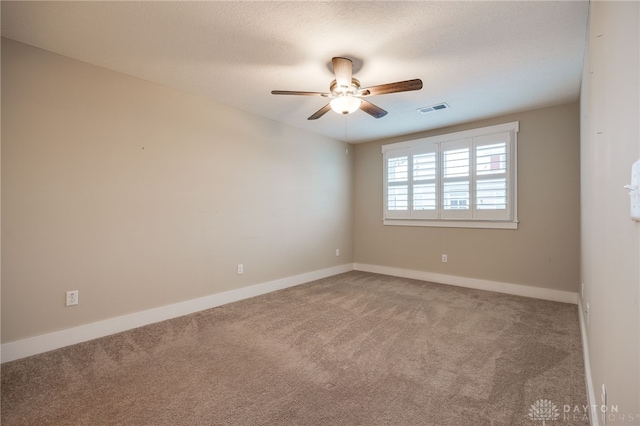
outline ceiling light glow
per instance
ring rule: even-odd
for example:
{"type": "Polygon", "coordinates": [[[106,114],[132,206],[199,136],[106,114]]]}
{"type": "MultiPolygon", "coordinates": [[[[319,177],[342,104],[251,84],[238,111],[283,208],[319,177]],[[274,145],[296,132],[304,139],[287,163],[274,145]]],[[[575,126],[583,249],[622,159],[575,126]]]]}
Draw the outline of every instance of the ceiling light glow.
{"type": "Polygon", "coordinates": [[[361,103],[361,99],[348,95],[343,95],[335,98],[330,101],[330,105],[332,110],[340,114],[349,114],[355,111],[359,108],[361,103]]]}

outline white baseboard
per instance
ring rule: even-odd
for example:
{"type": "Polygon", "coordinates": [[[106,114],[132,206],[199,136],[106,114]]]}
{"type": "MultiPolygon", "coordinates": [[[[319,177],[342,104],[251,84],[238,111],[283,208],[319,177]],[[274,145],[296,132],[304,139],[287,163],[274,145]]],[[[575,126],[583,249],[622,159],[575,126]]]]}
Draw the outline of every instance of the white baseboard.
{"type": "Polygon", "coordinates": [[[448,275],[422,271],[410,270],[401,268],[355,263],[354,268],[355,270],[375,273],[432,282],[501,293],[574,304],[577,304],[578,295],[577,293],[551,289],[499,282],[479,279],[448,275]]]}
{"type": "Polygon", "coordinates": [[[0,348],[0,358],[3,363],[98,338],[150,324],[208,309],[316,280],[353,270],[352,263],[337,266],[271,281],[208,296],[130,314],[92,323],[50,333],[8,343],[2,344],[0,348]]]}
{"type": "Polygon", "coordinates": [[[578,293],[484,280],[390,267],[355,263],[351,263],[258,284],[242,288],[143,311],[54,332],[0,345],[0,359],[2,363],[11,361],[143,326],[268,293],[353,270],[364,271],[483,290],[568,303],[576,304],[578,300],[578,293]]]}
{"type": "MultiPolygon", "coordinates": [[[[585,378],[588,402],[588,406],[591,407],[600,406],[600,403],[596,401],[591,372],[588,341],[587,337],[583,306],[581,298],[578,298],[579,319],[584,362],[585,368],[585,378]]],[[[594,415],[590,409],[590,422],[591,426],[599,426],[599,419],[598,415],[594,415]]]]}

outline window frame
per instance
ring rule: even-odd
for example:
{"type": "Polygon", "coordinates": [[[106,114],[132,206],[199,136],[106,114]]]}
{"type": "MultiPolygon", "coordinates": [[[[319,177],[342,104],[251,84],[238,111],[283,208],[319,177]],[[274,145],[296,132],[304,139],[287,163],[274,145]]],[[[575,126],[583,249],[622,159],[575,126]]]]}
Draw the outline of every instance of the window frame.
{"type": "Polygon", "coordinates": [[[382,145],[383,169],[383,225],[408,226],[451,227],[513,229],[518,229],[517,194],[517,135],[519,131],[519,121],[507,123],[391,144],[382,145]],[[499,136],[504,133],[509,133],[509,139],[506,145],[505,162],[505,173],[499,172],[498,180],[505,179],[506,209],[486,209],[478,208],[475,203],[479,190],[476,183],[493,179],[486,174],[479,173],[477,159],[478,147],[489,146],[487,138],[499,136]],[[468,148],[468,178],[445,178],[443,169],[444,147],[449,151],[457,147],[468,148]],[[462,197],[458,203],[465,201],[469,209],[445,209],[443,198],[445,181],[451,182],[468,180],[469,192],[466,199],[462,197]],[[415,198],[413,193],[417,182],[428,181],[435,184],[435,210],[426,210],[414,209],[415,198]],[[435,152],[436,163],[434,179],[414,179],[414,156],[435,152]],[[407,189],[407,210],[389,210],[388,187],[405,185],[407,189]],[[407,181],[389,182],[389,159],[407,156],[407,181]]]}

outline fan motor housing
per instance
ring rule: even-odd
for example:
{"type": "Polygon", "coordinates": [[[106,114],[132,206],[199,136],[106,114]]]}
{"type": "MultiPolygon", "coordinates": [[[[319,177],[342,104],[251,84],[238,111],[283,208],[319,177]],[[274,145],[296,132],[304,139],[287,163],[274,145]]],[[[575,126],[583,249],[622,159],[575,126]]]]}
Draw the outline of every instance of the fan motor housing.
{"type": "Polygon", "coordinates": [[[337,96],[346,95],[344,94],[356,95],[360,88],[360,83],[357,79],[353,78],[351,80],[351,86],[345,90],[340,85],[339,87],[336,80],[333,80],[330,85],[330,91],[332,95],[337,96]]]}

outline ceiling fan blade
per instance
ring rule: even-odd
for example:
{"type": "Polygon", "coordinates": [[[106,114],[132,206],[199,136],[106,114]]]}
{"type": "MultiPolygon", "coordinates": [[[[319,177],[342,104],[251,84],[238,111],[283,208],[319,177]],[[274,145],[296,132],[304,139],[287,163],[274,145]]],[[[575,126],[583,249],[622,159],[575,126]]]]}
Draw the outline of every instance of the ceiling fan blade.
{"type": "Polygon", "coordinates": [[[418,90],[422,89],[423,85],[422,81],[419,79],[410,80],[385,84],[369,87],[360,90],[363,94],[359,96],[370,96],[401,92],[418,90]]]}
{"type": "Polygon", "coordinates": [[[274,90],[270,92],[275,95],[292,95],[313,96],[319,96],[328,97],[331,95],[328,93],[318,92],[296,91],[295,91],[274,90]]]}
{"type": "Polygon", "coordinates": [[[329,111],[331,110],[331,108],[330,104],[327,104],[315,113],[309,117],[308,116],[308,120],[315,120],[321,117],[329,111]]]}
{"type": "Polygon", "coordinates": [[[332,63],[336,80],[337,86],[340,87],[349,88],[352,83],[352,76],[353,64],[351,60],[347,58],[337,57],[332,58],[332,63]]]}
{"type": "Polygon", "coordinates": [[[377,119],[386,116],[388,112],[379,107],[363,99],[362,98],[360,106],[360,109],[365,112],[377,119]]]}

